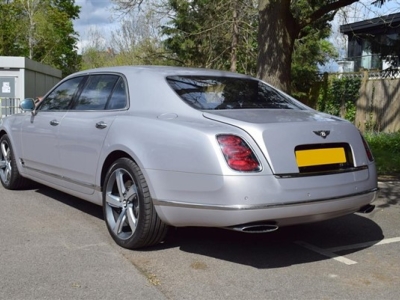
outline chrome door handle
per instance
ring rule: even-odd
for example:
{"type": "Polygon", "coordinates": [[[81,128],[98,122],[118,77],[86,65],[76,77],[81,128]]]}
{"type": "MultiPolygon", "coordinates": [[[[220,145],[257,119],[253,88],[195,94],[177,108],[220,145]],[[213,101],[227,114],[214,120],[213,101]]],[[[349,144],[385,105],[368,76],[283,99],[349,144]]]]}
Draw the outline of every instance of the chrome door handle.
{"type": "Polygon", "coordinates": [[[103,129],[107,127],[107,124],[105,122],[101,121],[97,123],[96,124],[96,128],[101,129],[103,129]]]}
{"type": "Polygon", "coordinates": [[[55,126],[59,125],[59,121],[58,121],[54,119],[55,120],[50,121],[50,125],[55,126]]]}

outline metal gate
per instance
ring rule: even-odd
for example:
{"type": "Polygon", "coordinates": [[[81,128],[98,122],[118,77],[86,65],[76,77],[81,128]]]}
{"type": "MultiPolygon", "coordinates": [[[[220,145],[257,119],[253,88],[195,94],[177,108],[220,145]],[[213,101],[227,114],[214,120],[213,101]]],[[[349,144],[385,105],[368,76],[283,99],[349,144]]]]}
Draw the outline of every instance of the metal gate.
{"type": "Polygon", "coordinates": [[[20,99],[18,98],[0,98],[0,118],[13,114],[20,113],[21,111],[19,107],[20,103],[20,99]]]}

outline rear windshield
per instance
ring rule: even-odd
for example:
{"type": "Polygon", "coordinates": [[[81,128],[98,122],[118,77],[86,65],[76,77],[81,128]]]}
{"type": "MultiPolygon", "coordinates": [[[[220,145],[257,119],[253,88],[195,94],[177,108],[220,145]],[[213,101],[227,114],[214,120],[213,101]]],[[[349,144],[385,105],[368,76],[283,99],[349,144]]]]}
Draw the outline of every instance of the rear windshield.
{"type": "Polygon", "coordinates": [[[169,84],[182,99],[188,104],[195,108],[203,110],[236,109],[303,109],[300,105],[287,96],[283,94],[262,82],[254,79],[227,77],[197,76],[171,76],[166,78],[169,84]]]}

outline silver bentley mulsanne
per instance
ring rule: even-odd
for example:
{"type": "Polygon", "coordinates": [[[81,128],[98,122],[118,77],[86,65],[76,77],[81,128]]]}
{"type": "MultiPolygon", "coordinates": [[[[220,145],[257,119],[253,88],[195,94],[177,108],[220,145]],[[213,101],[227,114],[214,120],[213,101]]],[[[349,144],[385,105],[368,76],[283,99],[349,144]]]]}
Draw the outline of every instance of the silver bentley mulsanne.
{"type": "Polygon", "coordinates": [[[315,111],[267,84],[250,76],[214,70],[147,66],[128,66],[96,69],[76,73],[67,77],[46,94],[37,106],[31,98],[21,102],[22,112],[2,119],[0,127],[0,176],[2,185],[8,189],[19,189],[30,179],[72,195],[103,206],[104,216],[109,232],[118,245],[132,249],[156,244],[163,240],[169,226],[197,226],[218,227],[247,232],[269,232],[284,226],[324,220],[360,211],[372,212],[377,190],[376,169],[371,151],[357,128],[345,120],[315,111]]]}

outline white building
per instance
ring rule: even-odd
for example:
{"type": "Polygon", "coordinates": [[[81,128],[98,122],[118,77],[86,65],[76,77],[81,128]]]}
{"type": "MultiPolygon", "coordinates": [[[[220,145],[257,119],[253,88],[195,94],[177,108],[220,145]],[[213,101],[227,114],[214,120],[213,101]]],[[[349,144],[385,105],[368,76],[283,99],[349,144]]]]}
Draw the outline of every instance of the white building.
{"type": "Polygon", "coordinates": [[[1,115],[6,115],[18,112],[19,100],[27,98],[33,98],[44,95],[50,89],[61,79],[62,75],[61,71],[47,65],[42,64],[23,57],[18,57],[0,56],[0,85],[1,115]]]}

